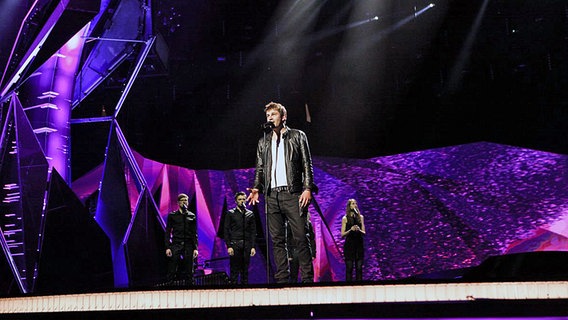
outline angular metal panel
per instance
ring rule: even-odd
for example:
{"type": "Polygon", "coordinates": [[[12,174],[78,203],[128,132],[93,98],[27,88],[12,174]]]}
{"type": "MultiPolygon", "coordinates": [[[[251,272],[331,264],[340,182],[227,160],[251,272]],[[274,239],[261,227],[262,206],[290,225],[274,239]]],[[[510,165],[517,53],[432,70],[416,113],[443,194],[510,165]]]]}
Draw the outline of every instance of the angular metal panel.
{"type": "Polygon", "coordinates": [[[146,189],[140,196],[136,211],[127,235],[125,242],[130,280],[130,287],[152,286],[157,284],[164,280],[166,268],[166,262],[164,238],[165,234],[160,215],[156,209],[152,196],[146,189]]]}
{"type": "Polygon", "coordinates": [[[37,268],[38,258],[37,254],[39,249],[43,216],[43,207],[45,192],[48,176],[48,163],[35,134],[17,97],[13,95],[10,104],[10,108],[2,136],[2,150],[1,154],[2,164],[0,168],[0,184],[2,188],[0,192],[0,228],[2,232],[2,245],[17,281],[22,292],[29,292],[33,290],[37,268]]]}
{"type": "Polygon", "coordinates": [[[131,208],[129,197],[128,187],[125,180],[125,160],[122,155],[121,147],[117,140],[114,126],[112,126],[107,149],[107,155],[104,167],[104,172],[102,180],[100,184],[100,191],[95,218],[110,239],[113,257],[115,287],[124,287],[128,286],[128,276],[125,255],[122,241],[127,230],[131,219],[131,208]]]}
{"type": "Polygon", "coordinates": [[[113,271],[110,241],[88,210],[81,202],[69,187],[58,172],[53,170],[50,181],[43,240],[41,248],[39,268],[35,292],[50,294],[54,293],[89,292],[113,289],[113,271]]]}

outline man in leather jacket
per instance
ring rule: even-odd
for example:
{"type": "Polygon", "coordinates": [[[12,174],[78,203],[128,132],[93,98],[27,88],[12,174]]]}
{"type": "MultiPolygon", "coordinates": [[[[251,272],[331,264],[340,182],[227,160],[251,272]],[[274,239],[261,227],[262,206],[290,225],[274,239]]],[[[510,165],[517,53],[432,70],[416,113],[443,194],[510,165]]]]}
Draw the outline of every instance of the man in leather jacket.
{"type": "Polygon", "coordinates": [[[312,198],[312,192],[317,192],[317,188],[314,182],[312,162],[307,137],[303,131],[286,127],[287,112],[285,107],[278,103],[271,102],[265,106],[265,111],[267,122],[264,126],[271,130],[258,143],[254,186],[247,200],[250,204],[257,204],[259,200],[259,194],[264,192],[267,209],[268,224],[273,246],[273,255],[277,270],[274,276],[277,283],[287,283],[290,275],[286,249],[286,230],[285,221],[287,220],[291,227],[293,238],[297,246],[302,282],[313,282],[313,268],[309,244],[305,235],[305,229],[308,207],[312,198]]]}

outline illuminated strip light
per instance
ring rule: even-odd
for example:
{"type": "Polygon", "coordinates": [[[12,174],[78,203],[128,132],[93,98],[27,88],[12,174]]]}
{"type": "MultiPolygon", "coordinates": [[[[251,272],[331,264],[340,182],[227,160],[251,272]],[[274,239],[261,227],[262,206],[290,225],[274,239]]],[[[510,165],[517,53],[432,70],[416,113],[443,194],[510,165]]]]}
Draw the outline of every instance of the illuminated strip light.
{"type": "Polygon", "coordinates": [[[16,235],[16,234],[21,232],[21,229],[16,229],[14,230],[7,230],[2,233],[6,236],[16,235]]]}
{"type": "MultiPolygon", "coordinates": [[[[16,254],[12,254],[12,248],[6,242],[6,237],[9,237],[13,235],[17,235],[23,233],[21,227],[20,229],[12,230],[6,232],[2,232],[5,237],[0,237],[0,246],[6,254],[5,256],[5,260],[14,274],[14,280],[22,293],[27,293],[28,291],[26,287],[22,278],[22,275],[15,260],[15,256],[24,256],[24,253],[16,254]]],[[[8,183],[3,186],[3,190],[10,190],[19,189],[19,185],[15,183],[8,183]]],[[[4,132],[2,136],[4,139],[4,132]]],[[[2,231],[1,227],[0,231],[2,231]]],[[[17,219],[21,220],[20,218],[17,219]]],[[[22,250],[22,248],[19,249],[22,250]]]]}
{"type": "Polygon", "coordinates": [[[42,95],[37,97],[39,99],[54,98],[60,95],[59,94],[58,92],[50,91],[46,91],[48,92],[43,92],[42,95]]]}
{"type": "Polygon", "coordinates": [[[69,153],[69,149],[67,145],[62,145],[61,147],[57,147],[56,149],[61,151],[63,154],[67,154],[69,153]]]}
{"type": "Polygon", "coordinates": [[[37,134],[42,133],[50,133],[57,132],[58,130],[53,128],[47,127],[41,127],[43,128],[38,128],[33,130],[33,132],[37,134]]]}
{"type": "Polygon", "coordinates": [[[10,203],[19,202],[20,198],[19,195],[18,197],[8,197],[6,198],[1,202],[6,203],[10,203]]]}
{"type": "Polygon", "coordinates": [[[43,109],[49,109],[60,110],[57,106],[57,105],[50,103],[45,103],[41,104],[25,108],[22,109],[25,111],[38,108],[43,109]]]}
{"type": "Polygon", "coordinates": [[[72,124],[80,124],[87,123],[104,122],[108,122],[113,120],[113,117],[111,116],[107,116],[105,117],[97,117],[89,118],[71,119],[70,122],[72,124]]]}
{"type": "Polygon", "coordinates": [[[17,154],[17,144],[15,140],[11,142],[13,143],[12,144],[11,149],[12,151],[9,152],[9,154],[17,154]]]}

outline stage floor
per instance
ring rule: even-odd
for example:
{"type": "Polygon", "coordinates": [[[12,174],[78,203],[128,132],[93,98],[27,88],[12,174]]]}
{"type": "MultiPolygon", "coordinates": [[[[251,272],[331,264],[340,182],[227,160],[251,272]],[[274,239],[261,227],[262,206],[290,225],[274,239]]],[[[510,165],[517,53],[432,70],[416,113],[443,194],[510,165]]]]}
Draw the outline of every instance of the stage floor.
{"type": "Polygon", "coordinates": [[[358,285],[332,284],[295,285],[236,288],[195,287],[184,289],[169,289],[53,295],[12,297],[0,299],[0,314],[16,319],[18,315],[36,316],[40,318],[106,318],[119,317],[150,318],[162,315],[172,318],[228,318],[235,319],[260,318],[281,319],[304,318],[383,318],[423,318],[474,317],[557,317],[568,320],[568,281],[538,281],[532,282],[429,283],[417,284],[362,284],[358,285]]]}

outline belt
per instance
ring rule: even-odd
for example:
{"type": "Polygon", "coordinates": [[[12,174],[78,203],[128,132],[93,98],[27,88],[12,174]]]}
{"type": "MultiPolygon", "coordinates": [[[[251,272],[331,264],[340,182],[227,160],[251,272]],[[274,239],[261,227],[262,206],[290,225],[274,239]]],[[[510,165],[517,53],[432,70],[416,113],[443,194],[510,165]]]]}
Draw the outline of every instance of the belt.
{"type": "Polygon", "coordinates": [[[287,191],[289,190],[288,186],[283,186],[279,187],[276,187],[271,189],[271,192],[280,192],[287,191]]]}

